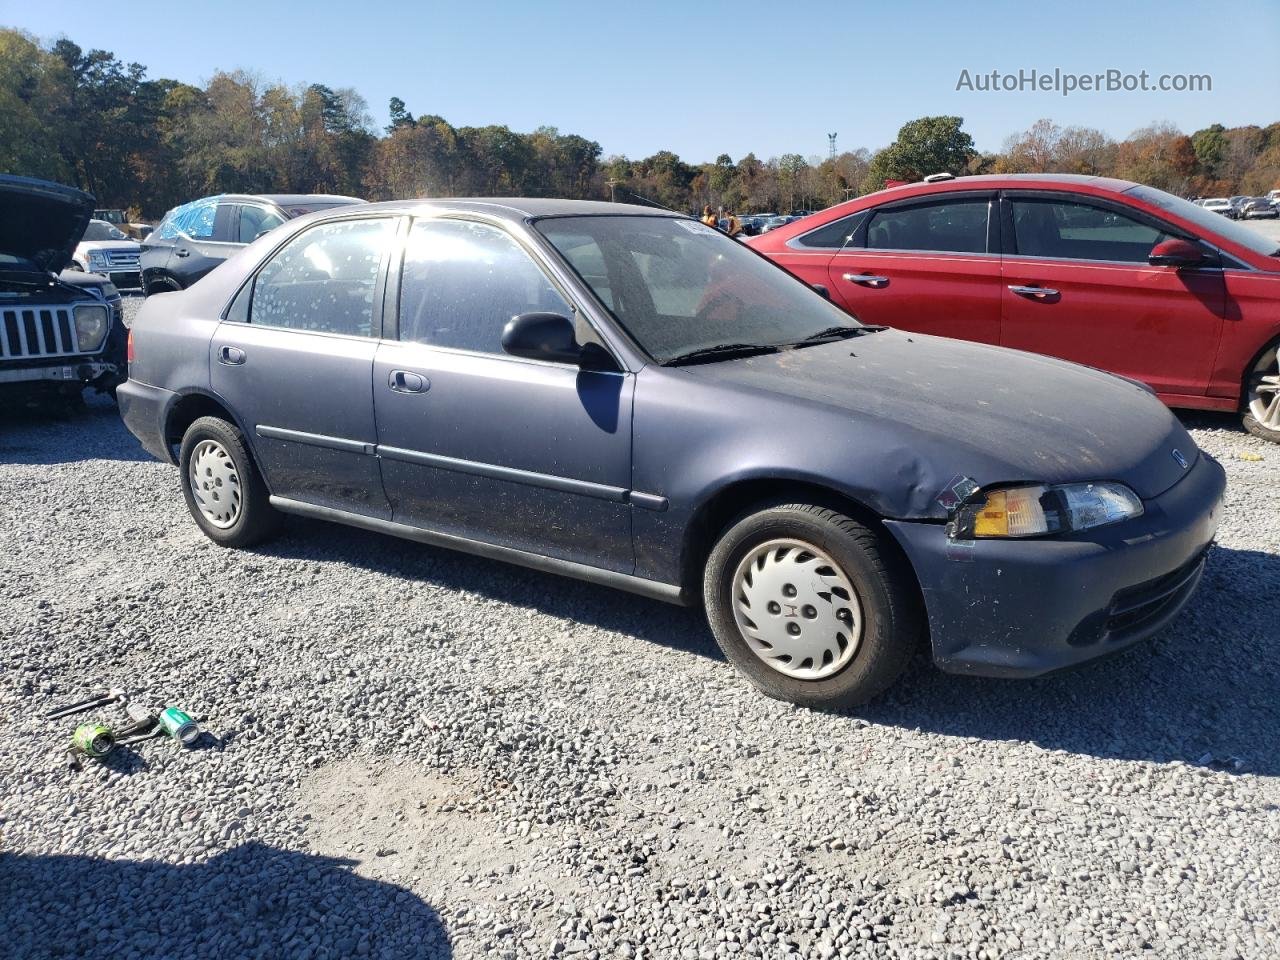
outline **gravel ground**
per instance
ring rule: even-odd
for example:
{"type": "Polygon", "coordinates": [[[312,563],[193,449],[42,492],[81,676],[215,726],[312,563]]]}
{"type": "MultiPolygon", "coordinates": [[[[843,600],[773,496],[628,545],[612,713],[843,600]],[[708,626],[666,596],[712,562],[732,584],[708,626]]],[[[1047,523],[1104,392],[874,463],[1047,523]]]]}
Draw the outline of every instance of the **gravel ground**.
{"type": "Polygon", "coordinates": [[[106,400],[70,418],[0,420],[0,949],[5,957],[267,957],[811,957],[1020,958],[1105,957],[1272,958],[1280,954],[1280,711],[1274,599],[1280,592],[1280,522],[1275,499],[1280,449],[1243,434],[1231,417],[1189,419],[1198,443],[1223,461],[1230,476],[1228,512],[1199,594],[1175,627],[1140,649],[1050,680],[1007,682],[945,676],[922,662],[887,698],[855,715],[813,713],[761,698],[721,659],[699,614],[598,588],[334,526],[292,520],[283,539],[246,553],[213,547],[185,513],[175,470],[143,455],[106,400]],[[207,731],[193,750],[150,740],[75,773],[63,753],[73,721],[46,721],[42,712],[93,687],[114,684],[145,700],[183,705],[207,731]]]}

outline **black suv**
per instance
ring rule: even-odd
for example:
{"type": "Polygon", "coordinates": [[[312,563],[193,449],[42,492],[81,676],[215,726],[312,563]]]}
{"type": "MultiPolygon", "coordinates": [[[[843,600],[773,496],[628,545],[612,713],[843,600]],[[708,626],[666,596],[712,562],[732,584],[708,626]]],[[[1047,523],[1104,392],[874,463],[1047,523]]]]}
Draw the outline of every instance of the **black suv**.
{"type": "Polygon", "coordinates": [[[109,393],[127,377],[127,337],[118,289],[104,276],[66,269],[94,210],[95,197],[71,187],[24,177],[0,174],[0,408],[14,395],[24,403],[56,396],[78,400],[86,384],[109,393]]]}
{"type": "Polygon", "coordinates": [[[141,245],[142,286],[145,294],[183,289],[190,286],[248,243],[286,221],[315,211],[364,202],[357,198],[334,195],[261,194],[257,195],[226,194],[199,199],[172,209],[141,245]]]}

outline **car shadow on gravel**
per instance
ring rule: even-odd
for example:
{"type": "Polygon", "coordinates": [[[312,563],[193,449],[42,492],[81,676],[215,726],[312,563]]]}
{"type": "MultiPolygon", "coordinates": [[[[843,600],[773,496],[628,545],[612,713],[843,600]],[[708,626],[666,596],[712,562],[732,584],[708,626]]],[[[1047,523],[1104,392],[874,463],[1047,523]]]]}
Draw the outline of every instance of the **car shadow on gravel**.
{"type": "Polygon", "coordinates": [[[359,877],[351,869],[354,861],[280,850],[250,842],[201,863],[187,865],[78,856],[0,854],[0,930],[5,938],[0,954],[26,960],[61,958],[116,960],[125,957],[184,957],[347,958],[362,955],[381,958],[439,960],[452,956],[447,934],[434,908],[403,887],[359,877]]]}
{"type": "Polygon", "coordinates": [[[270,556],[354,564],[373,572],[425,582],[447,589],[475,593],[491,599],[532,607],[547,615],[632,635],[641,640],[723,661],[700,608],[682,607],[589,583],[384,535],[297,517],[289,517],[287,535],[251,550],[270,556]]]}
{"type": "MultiPolygon", "coordinates": [[[[1123,652],[1050,677],[1033,680],[1002,680],[952,675],[938,671],[924,652],[914,660],[908,674],[883,698],[860,709],[832,714],[833,721],[852,718],[955,736],[1038,743],[1042,748],[1112,759],[1166,762],[1181,760],[1231,772],[1280,776],[1280,690],[1274,610],[1258,598],[1280,595],[1280,555],[1217,547],[1211,554],[1201,586],[1178,620],[1154,639],[1123,652]]],[[[723,661],[700,609],[678,607],[594,585],[349,528],[334,536],[334,526],[291,517],[288,535],[255,550],[270,556],[354,564],[369,570],[533,608],[549,615],[633,636],[638,640],[723,661]]]]}
{"type": "Polygon", "coordinates": [[[87,393],[84,406],[67,409],[56,407],[28,409],[12,405],[0,405],[0,463],[55,464],[99,460],[138,462],[154,460],[124,426],[117,407],[110,398],[87,393]]]}
{"type": "Polygon", "coordinates": [[[886,698],[858,712],[863,719],[961,737],[1034,742],[1043,748],[1110,759],[1164,762],[1182,761],[1230,773],[1280,776],[1280,670],[1276,662],[1279,643],[1274,606],[1266,599],[1280,595],[1280,555],[1215,546],[1197,594],[1178,619],[1155,638],[1117,655],[1037,680],[998,680],[946,675],[926,664],[918,664],[886,698]]]}

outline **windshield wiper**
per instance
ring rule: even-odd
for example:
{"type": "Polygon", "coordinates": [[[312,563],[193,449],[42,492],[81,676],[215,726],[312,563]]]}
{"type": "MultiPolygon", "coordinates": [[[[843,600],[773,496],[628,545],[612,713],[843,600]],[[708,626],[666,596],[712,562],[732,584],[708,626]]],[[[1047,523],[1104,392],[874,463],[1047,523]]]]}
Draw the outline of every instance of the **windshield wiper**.
{"type": "Polygon", "coordinates": [[[728,343],[704,347],[681,354],[663,361],[662,366],[673,366],[710,360],[727,359],[736,356],[747,356],[779,352],[779,346],[771,344],[728,343]]]}
{"type": "Polygon", "coordinates": [[[879,325],[863,325],[857,326],[837,325],[816,332],[796,341],[795,345],[807,344],[844,339],[868,333],[884,331],[887,327],[879,325]]]}

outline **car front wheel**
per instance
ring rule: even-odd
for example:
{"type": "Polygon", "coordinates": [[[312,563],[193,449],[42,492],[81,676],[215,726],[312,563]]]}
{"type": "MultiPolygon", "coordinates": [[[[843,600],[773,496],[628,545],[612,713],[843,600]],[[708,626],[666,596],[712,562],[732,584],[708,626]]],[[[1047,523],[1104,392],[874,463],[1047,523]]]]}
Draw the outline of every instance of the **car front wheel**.
{"type": "Polygon", "coordinates": [[[241,433],[234,425],[218,417],[203,417],[194,421],[185,432],[180,449],[179,461],[185,501],[198,526],[216,544],[231,547],[245,547],[262,541],[277,533],[281,516],[269,503],[269,493],[248,451],[241,433]]]}
{"type": "Polygon", "coordinates": [[[1248,431],[1261,438],[1276,443],[1280,443],[1280,343],[1266,350],[1249,377],[1245,392],[1245,404],[1242,419],[1243,424],[1248,431]]]}
{"type": "Polygon", "coordinates": [[[769,507],[741,517],[725,532],[711,552],[705,569],[704,602],[712,629],[725,656],[766,695],[805,706],[831,708],[855,706],[877,697],[902,674],[921,638],[920,601],[905,563],[868,527],[835,510],[810,504],[793,503],[769,507]]]}

